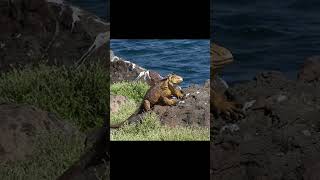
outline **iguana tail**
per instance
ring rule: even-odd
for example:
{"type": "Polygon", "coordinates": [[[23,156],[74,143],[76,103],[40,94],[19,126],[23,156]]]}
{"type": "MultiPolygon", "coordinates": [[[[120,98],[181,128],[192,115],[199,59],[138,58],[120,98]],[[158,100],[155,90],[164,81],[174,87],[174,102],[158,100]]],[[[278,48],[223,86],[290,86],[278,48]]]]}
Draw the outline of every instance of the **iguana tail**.
{"type": "Polygon", "coordinates": [[[115,124],[111,125],[113,124],[110,124],[110,128],[114,128],[114,129],[122,127],[131,117],[135,115],[135,113],[133,114],[127,119],[119,123],[115,124]]]}
{"type": "Polygon", "coordinates": [[[140,106],[130,117],[123,121],[119,123],[111,125],[110,123],[110,128],[114,128],[114,129],[122,127],[125,123],[130,121],[130,119],[137,117],[135,116],[142,113],[143,111],[143,102],[140,106]]]}

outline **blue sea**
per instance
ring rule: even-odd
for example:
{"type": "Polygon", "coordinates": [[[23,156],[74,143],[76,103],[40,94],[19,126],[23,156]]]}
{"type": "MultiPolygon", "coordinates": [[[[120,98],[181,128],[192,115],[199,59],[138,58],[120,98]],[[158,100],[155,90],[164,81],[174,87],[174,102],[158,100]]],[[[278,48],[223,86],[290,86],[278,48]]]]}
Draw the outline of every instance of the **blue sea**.
{"type": "Polygon", "coordinates": [[[101,18],[106,19],[107,19],[108,14],[107,11],[107,1],[109,0],[66,0],[72,4],[92,13],[101,18]]]}
{"type": "Polygon", "coordinates": [[[118,56],[135,63],[145,68],[159,72],[163,76],[164,76],[170,73],[175,73],[184,77],[184,81],[181,85],[182,87],[186,87],[192,84],[196,84],[203,85],[210,77],[210,54],[209,50],[210,44],[210,40],[166,40],[157,39],[153,40],[111,40],[110,46],[116,56],[118,56]]]}
{"type": "Polygon", "coordinates": [[[281,1],[277,0],[261,1],[237,0],[231,0],[227,1],[221,0],[215,0],[211,7],[211,39],[229,49],[233,52],[235,59],[235,63],[227,66],[223,72],[223,77],[229,82],[243,81],[252,79],[258,72],[266,70],[276,70],[284,72],[290,78],[296,78],[296,73],[298,69],[303,63],[306,57],[314,55],[320,55],[320,0],[291,0],[281,1]]]}
{"type": "MultiPolygon", "coordinates": [[[[303,63],[306,57],[314,55],[320,54],[320,1],[316,0],[288,0],[284,1],[274,0],[265,1],[231,0],[227,1],[221,0],[214,0],[211,7],[211,39],[221,45],[225,46],[233,52],[235,58],[235,62],[227,66],[224,70],[222,75],[228,82],[232,83],[240,81],[250,80],[259,72],[267,70],[276,70],[281,71],[291,78],[295,78],[297,70],[303,63]]],[[[114,40],[111,45],[117,55],[122,56],[139,64],[147,68],[159,71],[163,75],[173,71],[179,73],[186,77],[186,83],[202,83],[209,77],[208,46],[208,41],[192,40],[177,41],[179,40],[165,41],[159,40],[149,41],[114,40]]],[[[69,0],[74,4],[95,14],[103,18],[107,18],[107,5],[106,0],[69,0]]]]}

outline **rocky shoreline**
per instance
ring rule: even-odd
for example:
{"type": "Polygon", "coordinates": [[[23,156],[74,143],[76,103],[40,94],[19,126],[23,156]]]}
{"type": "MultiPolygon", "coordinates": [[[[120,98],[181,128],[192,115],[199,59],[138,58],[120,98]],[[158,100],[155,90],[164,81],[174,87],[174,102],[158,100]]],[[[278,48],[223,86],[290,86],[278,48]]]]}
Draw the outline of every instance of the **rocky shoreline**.
{"type": "Polygon", "coordinates": [[[41,61],[45,61],[50,64],[63,65],[72,65],[76,63],[81,63],[85,61],[100,61],[103,63],[108,63],[109,51],[110,23],[106,22],[102,19],[66,2],[62,0],[19,0],[15,1],[0,1],[0,72],[7,71],[11,69],[34,63],[41,61]]]}
{"type": "Polygon", "coordinates": [[[264,72],[259,74],[252,80],[246,83],[236,84],[228,89],[229,93],[233,95],[237,101],[242,103],[245,114],[245,118],[238,120],[225,120],[221,118],[213,119],[211,123],[211,148],[210,171],[211,179],[227,180],[234,179],[257,179],[261,180],[274,179],[292,180],[305,179],[315,180],[320,178],[320,81],[320,56],[315,56],[307,59],[302,67],[299,71],[295,80],[288,79],[280,72],[264,72]]]}
{"type": "MultiPolygon", "coordinates": [[[[179,101],[179,103],[175,106],[163,106],[157,105],[151,110],[158,115],[161,122],[172,127],[179,125],[188,126],[196,126],[209,127],[210,119],[209,92],[209,86],[210,88],[209,81],[203,86],[194,85],[181,90],[186,94],[184,99],[179,101]]],[[[110,72],[111,82],[114,83],[124,81],[140,81],[145,82],[151,86],[157,81],[163,78],[159,73],[151,70],[148,70],[138,65],[114,55],[112,51],[110,53],[110,72]]],[[[119,103],[123,104],[123,100],[119,101],[111,101],[110,108],[115,109],[112,107],[118,107],[119,103]]],[[[111,95],[111,99],[114,99],[113,95],[111,95]]]]}

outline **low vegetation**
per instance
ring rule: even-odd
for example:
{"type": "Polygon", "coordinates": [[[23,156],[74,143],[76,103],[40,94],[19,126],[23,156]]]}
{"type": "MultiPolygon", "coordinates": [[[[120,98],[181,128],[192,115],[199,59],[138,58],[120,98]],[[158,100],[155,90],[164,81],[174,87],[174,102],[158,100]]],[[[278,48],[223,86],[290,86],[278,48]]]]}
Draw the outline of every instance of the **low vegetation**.
{"type": "Polygon", "coordinates": [[[18,179],[55,179],[59,176],[76,161],[77,161],[83,152],[85,152],[84,145],[84,133],[96,127],[101,127],[103,120],[102,114],[105,113],[109,105],[109,74],[103,66],[99,63],[93,63],[83,66],[78,69],[74,67],[56,66],[49,66],[44,63],[34,65],[30,65],[26,67],[13,70],[0,75],[0,103],[14,103],[32,105],[44,110],[55,113],[62,119],[67,121],[79,129],[79,133],[71,136],[64,136],[62,132],[38,133],[33,145],[34,149],[32,155],[25,160],[12,162],[0,162],[0,180],[18,179]]]}
{"type": "Polygon", "coordinates": [[[83,135],[79,133],[71,136],[65,136],[62,132],[40,132],[35,136],[34,143],[34,147],[33,154],[25,160],[20,160],[13,162],[0,162],[0,180],[10,180],[14,179],[18,180],[27,179],[43,179],[54,180],[65,171],[65,169],[72,165],[80,156],[84,151],[83,135]]]}
{"type": "MultiPolygon", "coordinates": [[[[141,120],[142,124],[135,124],[125,125],[119,129],[115,129],[111,131],[111,140],[124,141],[152,141],[157,140],[162,141],[178,141],[209,140],[209,128],[197,127],[169,127],[160,123],[159,119],[155,113],[150,112],[143,116],[141,120]]],[[[116,124],[116,123],[124,121],[134,113],[142,101],[145,94],[149,87],[146,83],[138,82],[122,82],[120,83],[116,83],[111,85],[111,94],[118,95],[122,95],[127,97],[131,100],[124,105],[117,113],[111,114],[111,124],[116,124]]]]}
{"type": "Polygon", "coordinates": [[[74,67],[54,66],[48,66],[44,64],[40,64],[35,66],[29,66],[19,70],[15,69],[12,71],[0,75],[0,102],[9,102],[27,104],[33,105],[39,107],[40,109],[56,113],[63,119],[71,121],[79,127],[83,131],[96,127],[101,126],[102,122],[102,113],[106,112],[109,100],[109,75],[105,68],[98,63],[91,63],[93,64],[76,69],[74,67]]]}

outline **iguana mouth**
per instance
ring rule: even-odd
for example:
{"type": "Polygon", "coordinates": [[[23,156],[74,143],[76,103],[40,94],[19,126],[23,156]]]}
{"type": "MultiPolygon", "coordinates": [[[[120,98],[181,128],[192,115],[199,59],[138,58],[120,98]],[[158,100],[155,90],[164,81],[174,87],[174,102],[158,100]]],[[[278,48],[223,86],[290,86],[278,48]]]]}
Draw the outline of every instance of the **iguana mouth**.
{"type": "Polygon", "coordinates": [[[173,83],[176,84],[180,84],[183,80],[182,76],[181,78],[180,76],[177,81],[173,83]]]}
{"type": "Polygon", "coordinates": [[[184,79],[180,76],[173,74],[169,74],[167,77],[168,80],[169,78],[169,82],[168,83],[172,85],[176,85],[181,83],[183,80],[184,79]]]}
{"type": "Polygon", "coordinates": [[[221,60],[218,61],[214,61],[213,64],[213,68],[216,69],[222,68],[223,66],[232,62],[233,62],[233,58],[229,58],[221,60]]]}

